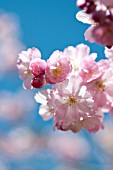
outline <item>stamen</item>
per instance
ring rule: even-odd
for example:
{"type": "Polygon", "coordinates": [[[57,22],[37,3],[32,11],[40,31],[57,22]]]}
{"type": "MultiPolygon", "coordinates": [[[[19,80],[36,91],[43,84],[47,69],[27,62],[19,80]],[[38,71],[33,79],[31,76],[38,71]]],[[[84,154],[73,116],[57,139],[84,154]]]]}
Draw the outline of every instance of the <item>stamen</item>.
{"type": "Polygon", "coordinates": [[[98,81],[100,82],[96,82],[96,85],[98,89],[103,89],[101,90],[105,91],[105,86],[104,82],[106,81],[98,81]]]}
{"type": "Polygon", "coordinates": [[[75,105],[77,101],[75,96],[71,96],[69,97],[67,102],[69,106],[71,106],[75,105]]]}
{"type": "Polygon", "coordinates": [[[27,68],[24,72],[24,74],[31,74],[30,70],[28,69],[27,68]]]}
{"type": "Polygon", "coordinates": [[[52,72],[55,76],[59,76],[61,73],[62,72],[60,67],[56,67],[56,69],[53,69],[52,72]]]}

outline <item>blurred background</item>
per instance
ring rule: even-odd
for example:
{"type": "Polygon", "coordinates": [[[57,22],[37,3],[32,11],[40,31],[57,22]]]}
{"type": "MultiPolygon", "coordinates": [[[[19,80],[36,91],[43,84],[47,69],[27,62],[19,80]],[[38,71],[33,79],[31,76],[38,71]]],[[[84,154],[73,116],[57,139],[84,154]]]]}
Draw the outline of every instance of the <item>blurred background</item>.
{"type": "Polygon", "coordinates": [[[71,132],[52,131],[52,120],[45,122],[42,119],[38,114],[38,109],[39,105],[34,101],[34,95],[38,90],[27,91],[23,89],[22,82],[19,78],[16,66],[18,55],[21,51],[31,47],[38,47],[42,54],[42,58],[47,59],[55,49],[62,50],[66,47],[71,45],[75,46],[80,43],[85,43],[91,47],[91,52],[97,52],[100,58],[104,58],[103,52],[104,48],[95,44],[90,44],[84,40],[84,32],[89,26],[81,23],[74,18],[78,10],[76,6],[76,0],[32,0],[0,0],[0,170],[109,170],[113,169],[113,121],[112,117],[105,115],[105,129],[95,134],[89,134],[84,130],[78,134],[74,134],[71,132]]]}

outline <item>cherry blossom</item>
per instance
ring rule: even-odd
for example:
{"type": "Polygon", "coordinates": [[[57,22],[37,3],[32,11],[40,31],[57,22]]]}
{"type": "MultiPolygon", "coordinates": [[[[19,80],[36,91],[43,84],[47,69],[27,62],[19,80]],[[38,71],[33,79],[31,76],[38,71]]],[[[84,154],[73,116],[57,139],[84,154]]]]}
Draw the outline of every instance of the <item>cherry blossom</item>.
{"type": "Polygon", "coordinates": [[[97,56],[97,54],[95,53],[90,54],[90,49],[87,45],[83,44],[80,44],[75,47],[71,46],[70,46],[64,49],[64,54],[68,56],[71,62],[73,70],[72,68],[73,75],[74,74],[78,74],[82,68],[85,60],[88,60],[89,62],[90,58],[94,58],[92,59],[95,60],[97,56]]]}
{"type": "Polygon", "coordinates": [[[57,130],[67,131],[69,130],[75,133],[80,132],[83,128],[90,133],[95,133],[104,128],[104,113],[107,112],[113,117],[113,28],[113,4],[111,0],[106,1],[96,0],[77,0],[77,6],[83,10],[76,14],[76,17],[78,20],[91,25],[85,32],[85,39],[92,43],[96,42],[102,45],[106,46],[104,52],[106,59],[100,59],[98,62],[98,57],[96,53],[90,53],[90,47],[82,43],[75,46],[70,46],[66,47],[63,51],[55,50],[52,54],[47,60],[41,59],[41,54],[39,50],[35,48],[31,48],[26,51],[22,51],[19,55],[17,65],[19,72],[20,77],[23,81],[24,88],[26,89],[47,87],[46,85],[50,84],[49,88],[38,91],[35,96],[35,99],[38,104],[40,104],[39,109],[39,115],[45,120],[53,119],[53,129],[59,129],[57,130]]]}
{"type": "Polygon", "coordinates": [[[90,21],[94,21],[92,22],[94,26],[88,29],[85,34],[85,39],[92,43],[92,42],[96,42],[100,44],[104,45],[108,47],[111,47],[113,44],[113,38],[112,40],[113,34],[112,28],[113,26],[113,9],[112,11],[113,6],[113,2],[110,0],[111,1],[97,0],[93,1],[87,0],[83,0],[85,1],[78,0],[77,2],[77,6],[84,10],[82,11],[84,12],[79,12],[76,16],[76,18],[84,23],[90,23],[90,21]],[[86,15],[86,20],[85,18],[86,15]]]}
{"type": "Polygon", "coordinates": [[[53,90],[51,91],[42,92],[41,95],[41,101],[40,98],[40,93],[35,96],[36,101],[42,104],[40,107],[39,112],[40,115],[46,120],[52,117],[53,115],[54,119],[54,127],[55,125],[58,129],[65,130],[71,130],[73,129],[69,128],[71,123],[72,124],[74,121],[78,121],[80,118],[79,112],[81,111],[82,112],[90,113],[94,102],[90,93],[86,91],[86,87],[85,86],[81,86],[82,79],[81,77],[77,77],[73,76],[69,79],[67,79],[61,83],[57,83],[57,84],[53,86],[53,90]],[[66,89],[62,90],[64,86],[65,88],[66,89]],[[45,93],[45,94],[43,97],[42,94],[45,93]]]}
{"type": "Polygon", "coordinates": [[[25,44],[22,43],[21,38],[21,31],[20,24],[18,18],[15,14],[9,12],[1,11],[0,9],[0,28],[1,32],[0,37],[0,60],[3,62],[0,62],[0,79],[3,76],[8,74],[15,70],[15,67],[18,56],[18,54],[21,50],[25,49],[25,44]]]}
{"type": "Polygon", "coordinates": [[[87,140],[78,134],[75,135],[71,133],[55,132],[57,133],[52,133],[50,137],[49,135],[49,140],[47,144],[48,147],[53,151],[55,156],[57,156],[61,159],[72,160],[77,161],[75,160],[79,161],[83,160],[87,157],[89,157],[90,153],[90,149],[91,149],[89,144],[88,144],[87,140]],[[82,151],[82,152],[79,151],[83,150],[82,151]],[[68,146],[67,144],[68,142],[68,146]],[[75,147],[76,146],[78,147],[75,147]]]}
{"type": "Polygon", "coordinates": [[[29,67],[30,72],[31,71],[33,75],[37,77],[38,76],[46,74],[45,73],[46,65],[47,67],[46,61],[39,58],[33,58],[35,59],[31,60],[29,67]]]}
{"type": "Polygon", "coordinates": [[[24,119],[26,116],[26,112],[28,117],[28,112],[31,112],[35,105],[34,104],[32,98],[33,95],[29,94],[31,93],[26,94],[25,91],[19,91],[15,93],[17,94],[12,93],[9,91],[1,91],[0,102],[0,119],[6,121],[16,121],[14,122],[21,120],[19,119],[24,119]]]}
{"type": "Polygon", "coordinates": [[[41,58],[41,54],[39,50],[35,48],[30,48],[26,51],[22,51],[19,55],[18,61],[17,62],[17,66],[19,73],[20,78],[24,81],[23,83],[23,87],[26,89],[30,89],[32,88],[31,84],[31,80],[32,80],[34,76],[30,70],[30,63],[33,59],[38,58],[40,59],[41,58]]]}
{"type": "Polygon", "coordinates": [[[105,128],[97,133],[95,136],[94,138],[93,136],[94,143],[98,145],[98,147],[102,149],[105,153],[106,154],[110,155],[110,158],[112,162],[113,152],[112,153],[113,148],[113,142],[112,144],[113,136],[112,132],[113,128],[113,124],[112,121],[113,119],[109,119],[105,121],[105,128]]]}
{"type": "Polygon", "coordinates": [[[51,84],[55,84],[56,83],[61,82],[66,79],[67,75],[68,76],[72,69],[72,67],[69,59],[64,53],[57,50],[57,51],[54,52],[47,61],[47,66],[45,72],[46,77],[46,81],[51,84]]]}
{"type": "MultiPolygon", "coordinates": [[[[112,30],[113,26],[113,21],[109,21],[111,22],[105,22],[102,24],[98,25],[94,27],[93,27],[91,40],[93,36],[94,41],[99,43],[100,44],[110,47],[113,45],[113,37],[112,39],[113,35],[113,28],[112,30]]],[[[90,37],[87,37],[87,40],[90,41],[90,37]]]]}
{"type": "Polygon", "coordinates": [[[102,117],[98,115],[89,116],[85,114],[82,113],[81,115],[83,116],[79,118],[81,119],[79,119],[74,121],[69,124],[62,124],[59,126],[57,128],[64,131],[70,130],[75,133],[79,132],[80,130],[84,128],[85,129],[89,132],[91,133],[95,133],[96,132],[101,128],[102,128],[102,117]]]}
{"type": "Polygon", "coordinates": [[[88,132],[93,133],[97,132],[101,128],[103,128],[103,122],[104,112],[110,112],[111,115],[113,115],[113,107],[112,103],[113,99],[113,89],[112,91],[113,83],[113,71],[112,67],[113,63],[111,58],[112,54],[112,49],[105,48],[105,54],[108,56],[106,60],[102,60],[96,61],[97,55],[96,53],[90,53],[90,48],[86,45],[80,44],[74,47],[70,46],[66,47],[63,52],[58,51],[58,50],[54,52],[47,61],[41,59],[40,53],[37,49],[33,49],[35,51],[35,55],[30,55],[31,53],[32,49],[27,49],[29,50],[24,52],[19,56],[18,69],[23,72],[20,75],[25,82],[26,78],[23,77],[26,76],[25,71],[29,69],[30,74],[27,75],[30,80],[28,84],[30,87],[39,88],[45,87],[47,83],[53,84],[51,89],[43,90],[39,92],[35,95],[35,99],[37,103],[40,103],[39,112],[40,116],[45,120],[50,120],[48,119],[53,118],[54,125],[54,129],[58,129],[64,131],[70,130],[75,133],[76,133],[85,128],[88,132]]]}

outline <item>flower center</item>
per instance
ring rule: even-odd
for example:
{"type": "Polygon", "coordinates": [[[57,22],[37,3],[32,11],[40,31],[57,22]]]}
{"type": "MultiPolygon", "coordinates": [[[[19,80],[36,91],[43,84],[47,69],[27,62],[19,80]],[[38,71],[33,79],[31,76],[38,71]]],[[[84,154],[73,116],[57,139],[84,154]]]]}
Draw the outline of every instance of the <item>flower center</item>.
{"type": "Polygon", "coordinates": [[[31,71],[28,69],[27,68],[24,72],[24,74],[31,74],[31,71]]]}
{"type": "Polygon", "coordinates": [[[105,88],[104,81],[98,81],[100,82],[96,82],[96,85],[98,89],[103,89],[101,90],[105,91],[105,88]]]}
{"type": "Polygon", "coordinates": [[[57,68],[52,70],[52,72],[55,76],[59,76],[61,73],[61,69],[62,68],[58,67],[57,68]]]}
{"type": "Polygon", "coordinates": [[[83,77],[86,78],[87,78],[88,75],[88,78],[92,77],[93,73],[93,70],[88,70],[88,72],[83,71],[85,72],[83,72],[83,77]]]}
{"type": "Polygon", "coordinates": [[[71,106],[75,105],[76,101],[77,101],[75,96],[71,96],[69,97],[67,102],[69,106],[71,106]]]}

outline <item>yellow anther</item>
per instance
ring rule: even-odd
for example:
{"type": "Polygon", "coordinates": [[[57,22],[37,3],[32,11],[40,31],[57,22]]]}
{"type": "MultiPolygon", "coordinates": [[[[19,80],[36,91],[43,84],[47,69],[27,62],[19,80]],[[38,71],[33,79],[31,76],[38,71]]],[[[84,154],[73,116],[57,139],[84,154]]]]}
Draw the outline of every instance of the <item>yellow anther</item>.
{"type": "Polygon", "coordinates": [[[56,67],[58,68],[52,70],[53,75],[58,76],[62,73],[60,72],[62,72],[60,67],[56,67]]]}

